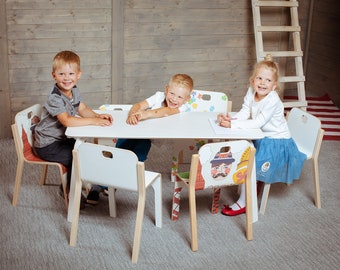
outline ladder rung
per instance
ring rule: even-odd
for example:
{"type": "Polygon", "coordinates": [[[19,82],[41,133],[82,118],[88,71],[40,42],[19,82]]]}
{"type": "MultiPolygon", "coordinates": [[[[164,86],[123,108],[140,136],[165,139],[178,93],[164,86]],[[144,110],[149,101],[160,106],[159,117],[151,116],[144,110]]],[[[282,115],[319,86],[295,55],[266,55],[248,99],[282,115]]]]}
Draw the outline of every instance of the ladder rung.
{"type": "Polygon", "coordinates": [[[255,1],[255,6],[264,7],[298,7],[298,2],[296,1],[255,1]]]}
{"type": "Polygon", "coordinates": [[[280,77],[279,81],[284,83],[293,82],[304,82],[305,80],[305,76],[284,76],[280,77]]]}
{"type": "Polygon", "coordinates": [[[303,101],[287,102],[283,101],[283,104],[285,108],[301,107],[307,107],[307,101],[303,101]]]}
{"type": "Polygon", "coordinates": [[[274,57],[301,57],[303,56],[303,52],[301,51],[265,51],[267,52],[262,52],[260,55],[260,57],[264,58],[267,54],[271,54],[274,57]]]}
{"type": "Polygon", "coordinates": [[[300,26],[258,26],[257,29],[260,32],[300,32],[301,30],[300,26]]]}

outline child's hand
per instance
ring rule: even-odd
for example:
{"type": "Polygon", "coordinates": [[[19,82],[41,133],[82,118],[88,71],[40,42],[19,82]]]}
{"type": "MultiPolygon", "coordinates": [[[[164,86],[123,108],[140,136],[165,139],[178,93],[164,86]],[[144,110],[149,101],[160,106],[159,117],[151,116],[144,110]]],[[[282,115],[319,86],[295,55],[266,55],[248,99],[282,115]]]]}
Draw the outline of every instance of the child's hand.
{"type": "Polygon", "coordinates": [[[112,124],[113,123],[113,119],[112,115],[108,114],[99,114],[99,118],[106,119],[107,120],[112,124]]]}
{"type": "Polygon", "coordinates": [[[221,113],[222,114],[218,114],[217,119],[218,126],[219,125],[223,127],[230,128],[231,126],[231,118],[227,115],[225,115],[221,113]]]}
{"type": "Polygon", "coordinates": [[[101,126],[111,126],[113,121],[113,120],[112,116],[110,114],[111,117],[109,117],[109,115],[106,115],[106,117],[102,116],[95,118],[96,121],[96,125],[101,126]]]}
{"type": "Polygon", "coordinates": [[[140,111],[129,115],[126,121],[127,124],[134,125],[138,124],[138,123],[142,118],[142,112],[140,111]]]}

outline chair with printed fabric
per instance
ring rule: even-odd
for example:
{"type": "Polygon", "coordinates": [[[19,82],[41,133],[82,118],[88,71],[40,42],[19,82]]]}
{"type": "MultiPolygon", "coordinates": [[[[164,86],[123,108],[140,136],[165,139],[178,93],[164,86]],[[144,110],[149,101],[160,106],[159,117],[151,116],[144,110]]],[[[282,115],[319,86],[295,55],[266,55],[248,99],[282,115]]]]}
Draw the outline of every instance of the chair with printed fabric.
{"type": "Polygon", "coordinates": [[[36,124],[40,121],[42,111],[42,107],[40,104],[36,104],[24,110],[17,113],[15,117],[15,123],[11,127],[17,154],[18,161],[16,173],[12,203],[13,206],[16,206],[18,202],[21,185],[24,166],[25,163],[39,165],[43,168],[41,177],[40,182],[41,186],[45,184],[48,168],[50,166],[56,166],[58,169],[64,193],[64,198],[66,209],[68,208],[68,202],[66,188],[67,184],[66,175],[67,171],[66,167],[59,163],[55,162],[50,162],[43,160],[35,155],[32,148],[34,133],[34,128],[36,124]]]}
{"type": "MultiPolygon", "coordinates": [[[[256,151],[251,142],[244,140],[238,140],[236,141],[229,141],[204,144],[199,150],[198,154],[193,154],[192,157],[189,172],[181,172],[176,174],[172,206],[172,220],[177,220],[179,217],[181,194],[183,187],[187,187],[189,196],[189,204],[191,231],[191,250],[198,251],[197,223],[196,216],[196,191],[210,188],[215,189],[219,189],[225,186],[245,184],[246,196],[246,236],[247,240],[252,240],[253,235],[252,230],[252,208],[257,206],[252,204],[252,193],[251,180],[255,151],[256,151]]],[[[219,205],[220,194],[215,192],[213,200],[216,208],[218,209],[219,205]]]]}
{"type": "MultiPolygon", "coordinates": [[[[317,208],[321,208],[320,191],[319,177],[318,162],[318,158],[319,154],[324,133],[324,131],[321,127],[321,123],[319,119],[311,114],[301,109],[297,108],[292,108],[288,115],[287,121],[288,125],[291,135],[297,146],[300,152],[306,154],[308,160],[312,161],[314,180],[314,186],[315,192],[314,196],[315,204],[317,208]]],[[[264,184],[261,202],[260,207],[260,213],[264,215],[268,199],[271,184],[264,184]]]]}
{"type": "MultiPolygon", "coordinates": [[[[226,94],[222,92],[218,92],[202,90],[193,90],[191,94],[190,100],[188,101],[189,107],[188,112],[211,112],[226,113],[231,111],[232,103],[231,101],[228,101],[226,94]]],[[[208,142],[207,140],[197,139],[183,139],[179,140],[176,140],[174,144],[171,168],[171,181],[174,182],[175,180],[175,176],[181,164],[189,164],[192,154],[196,153],[202,145],[208,142]]]]}
{"type": "Polygon", "coordinates": [[[89,143],[81,143],[73,152],[75,179],[75,189],[73,201],[72,218],[72,222],[70,236],[70,246],[76,246],[77,237],[79,214],[79,206],[82,186],[84,181],[96,185],[107,186],[109,191],[109,204],[110,216],[117,217],[116,200],[116,191],[122,189],[138,193],[138,198],[136,219],[132,253],[132,262],[136,263],[138,259],[141,239],[143,218],[147,192],[147,188],[152,187],[154,191],[155,223],[157,227],[162,227],[162,182],[160,173],[145,170],[144,162],[139,162],[137,156],[131,151],[104,145],[89,143]]]}

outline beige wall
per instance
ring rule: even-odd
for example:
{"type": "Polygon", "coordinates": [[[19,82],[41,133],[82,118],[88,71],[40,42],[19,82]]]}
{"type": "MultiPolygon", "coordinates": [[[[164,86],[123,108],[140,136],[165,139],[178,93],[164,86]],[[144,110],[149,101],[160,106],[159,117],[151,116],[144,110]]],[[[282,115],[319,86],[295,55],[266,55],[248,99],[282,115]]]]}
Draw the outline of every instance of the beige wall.
{"type": "MultiPolygon", "coordinates": [[[[0,44],[1,52],[1,95],[5,95],[0,101],[2,115],[11,121],[6,123],[2,120],[0,137],[8,136],[9,125],[16,112],[34,103],[43,103],[53,84],[51,76],[51,62],[54,55],[61,50],[74,50],[81,56],[83,75],[78,85],[87,104],[94,108],[104,103],[133,103],[149,96],[157,90],[163,90],[172,73],[187,73],[193,77],[196,89],[205,89],[225,92],[232,101],[234,109],[239,109],[248,84],[248,79],[252,66],[256,60],[255,54],[251,4],[251,0],[188,0],[172,1],[164,0],[124,1],[120,0],[46,1],[29,1],[1,0],[1,12],[0,44]]],[[[302,28],[302,44],[305,44],[307,29],[310,0],[300,1],[299,15],[302,28]]],[[[263,20],[274,23],[286,19],[285,14],[274,10],[264,16],[263,20]]],[[[271,41],[270,45],[278,48],[285,45],[286,39],[282,39],[279,43],[271,41]]]]}

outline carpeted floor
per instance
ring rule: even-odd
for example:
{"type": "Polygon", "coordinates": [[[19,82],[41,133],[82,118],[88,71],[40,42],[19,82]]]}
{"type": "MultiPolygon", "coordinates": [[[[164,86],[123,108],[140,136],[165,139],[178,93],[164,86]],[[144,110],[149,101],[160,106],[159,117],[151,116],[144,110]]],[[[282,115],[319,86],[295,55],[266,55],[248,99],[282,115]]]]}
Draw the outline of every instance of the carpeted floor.
{"type": "MultiPolygon", "coordinates": [[[[29,165],[25,166],[19,202],[15,208],[11,204],[16,166],[16,157],[13,140],[3,138],[0,142],[0,198],[1,202],[0,215],[0,269],[11,270],[32,269],[36,270],[95,269],[187,270],[192,269],[243,269],[262,270],[283,269],[330,270],[339,269],[340,261],[340,195],[339,166],[340,141],[323,141],[319,161],[322,209],[317,209],[313,203],[312,169],[309,161],[305,165],[300,180],[288,187],[282,184],[272,184],[265,216],[259,215],[259,221],[254,224],[254,237],[252,241],[247,241],[244,233],[245,215],[227,217],[220,214],[212,215],[209,208],[211,201],[212,192],[208,189],[197,194],[199,251],[192,252],[189,245],[190,233],[187,195],[184,191],[179,221],[170,221],[171,202],[173,187],[170,177],[171,144],[153,145],[146,165],[147,169],[161,172],[163,177],[163,225],[161,229],[154,226],[153,193],[148,191],[139,260],[137,264],[131,264],[131,250],[136,210],[136,194],[129,192],[117,191],[118,214],[117,218],[109,218],[107,197],[101,196],[99,204],[94,207],[88,206],[80,212],[78,239],[76,248],[68,245],[70,225],[66,220],[66,214],[63,202],[57,194],[58,188],[58,177],[56,171],[51,170],[48,175],[48,185],[39,186],[39,176],[41,171],[29,165]]],[[[235,188],[229,188],[222,191],[221,204],[233,202],[237,196],[235,188]]]]}
{"type": "MultiPolygon", "coordinates": [[[[324,140],[340,140],[340,110],[332,101],[326,93],[324,96],[318,97],[306,97],[308,103],[307,112],[312,114],[319,118],[322,124],[322,127],[325,131],[324,140]]],[[[297,96],[285,96],[284,99],[286,101],[290,101],[297,100],[297,96]]]]}

